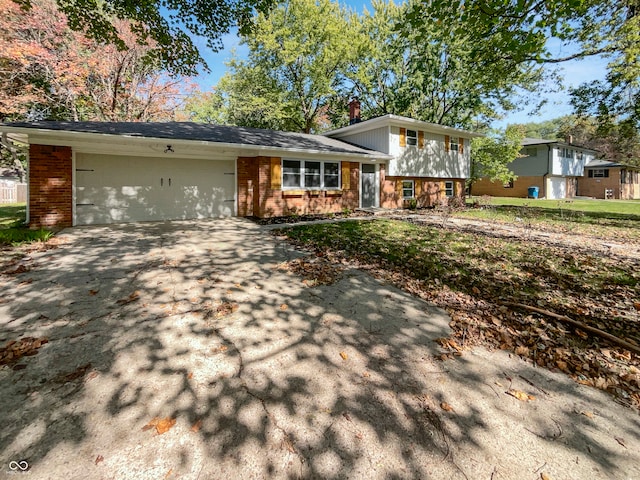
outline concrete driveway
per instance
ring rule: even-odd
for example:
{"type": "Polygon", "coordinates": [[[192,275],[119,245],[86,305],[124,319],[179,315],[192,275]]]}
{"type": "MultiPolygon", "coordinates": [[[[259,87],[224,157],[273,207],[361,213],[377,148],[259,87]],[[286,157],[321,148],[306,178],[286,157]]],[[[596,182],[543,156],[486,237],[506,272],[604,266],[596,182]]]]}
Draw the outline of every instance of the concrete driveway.
{"type": "Polygon", "coordinates": [[[448,335],[448,316],[442,311],[354,269],[345,269],[333,285],[314,286],[279,265],[303,255],[247,220],[231,219],[216,221],[178,222],[67,229],[60,236],[60,247],[26,257],[17,273],[0,275],[0,346],[26,336],[49,339],[36,353],[0,370],[0,476],[19,473],[27,464],[30,478],[183,479],[234,478],[541,478],[640,478],[640,417],[601,392],[577,385],[565,376],[541,370],[503,353],[479,349],[449,362],[437,362],[438,344],[432,340],[448,335]],[[511,388],[535,397],[525,402],[504,393],[511,388]]]}

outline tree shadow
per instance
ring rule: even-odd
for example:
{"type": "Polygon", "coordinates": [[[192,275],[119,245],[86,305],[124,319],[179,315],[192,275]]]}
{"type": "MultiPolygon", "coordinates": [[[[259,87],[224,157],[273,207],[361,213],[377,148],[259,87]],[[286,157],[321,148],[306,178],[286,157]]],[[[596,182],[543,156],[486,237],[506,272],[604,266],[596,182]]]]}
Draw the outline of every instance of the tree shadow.
{"type": "Polygon", "coordinates": [[[60,247],[25,258],[26,273],[0,277],[6,302],[0,303],[1,343],[24,336],[47,337],[50,342],[20,362],[26,369],[0,369],[0,403],[3,407],[0,447],[3,468],[15,460],[26,460],[35,476],[128,478],[178,476],[189,478],[235,477],[324,478],[471,478],[490,475],[496,469],[510,478],[544,462],[561,472],[578,455],[581,464],[572,467],[576,474],[598,469],[603,476],[631,475],[638,464],[640,422],[626,410],[611,404],[606,396],[506,356],[482,351],[445,363],[434,360],[439,348],[433,340],[449,334],[447,313],[354,269],[345,269],[335,284],[310,287],[282,265],[302,255],[280,239],[266,235],[264,229],[242,219],[218,221],[170,222],[70,229],[62,234],[60,247]],[[508,385],[505,375],[527,388],[519,374],[548,391],[535,402],[520,402],[504,394],[495,381],[508,385]],[[153,427],[143,430],[154,418],[177,420],[165,434],[153,427]],[[596,412],[595,421],[577,413],[576,408],[596,412]],[[554,439],[556,421],[564,432],[554,439]],[[612,437],[624,438],[626,450],[612,437]],[[452,412],[442,408],[443,402],[453,405],[452,412]]]}

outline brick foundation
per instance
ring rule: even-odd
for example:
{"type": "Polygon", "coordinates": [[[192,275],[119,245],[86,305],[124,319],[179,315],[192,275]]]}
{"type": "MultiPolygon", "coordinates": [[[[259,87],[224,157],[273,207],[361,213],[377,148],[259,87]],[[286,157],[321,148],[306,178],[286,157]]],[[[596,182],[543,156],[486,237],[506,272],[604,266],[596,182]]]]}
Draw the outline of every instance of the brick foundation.
{"type": "Polygon", "coordinates": [[[72,226],[72,204],[73,200],[72,171],[72,152],[71,147],[42,145],[32,144],[29,151],[29,213],[30,221],[29,226],[33,228],[46,227],[54,227],[59,228],[72,226]]]}
{"type": "MultiPolygon", "coordinates": [[[[341,162],[342,171],[349,168],[349,182],[343,181],[342,188],[331,190],[284,190],[272,180],[272,171],[282,160],[278,157],[239,157],[237,161],[238,183],[238,216],[252,216],[263,218],[279,216],[327,213],[336,213],[348,209],[353,210],[359,207],[359,162],[341,162]]],[[[274,175],[279,178],[278,172],[274,175]]]]}
{"type": "Polygon", "coordinates": [[[496,181],[492,182],[487,178],[482,178],[473,183],[471,190],[471,194],[475,196],[488,195],[498,197],[528,198],[528,188],[532,186],[539,186],[539,196],[542,197],[545,195],[545,180],[543,176],[519,176],[513,183],[513,187],[505,188],[502,182],[496,181]]]}
{"type": "MultiPolygon", "coordinates": [[[[398,177],[386,176],[384,167],[382,164],[380,168],[381,184],[381,193],[380,206],[383,208],[404,208],[408,206],[408,201],[402,199],[402,181],[407,180],[414,180],[414,191],[418,208],[431,207],[438,205],[446,199],[445,190],[445,180],[437,178],[421,177],[398,177]]],[[[465,179],[446,179],[454,183],[454,195],[460,202],[464,202],[464,195],[465,179]]]]}

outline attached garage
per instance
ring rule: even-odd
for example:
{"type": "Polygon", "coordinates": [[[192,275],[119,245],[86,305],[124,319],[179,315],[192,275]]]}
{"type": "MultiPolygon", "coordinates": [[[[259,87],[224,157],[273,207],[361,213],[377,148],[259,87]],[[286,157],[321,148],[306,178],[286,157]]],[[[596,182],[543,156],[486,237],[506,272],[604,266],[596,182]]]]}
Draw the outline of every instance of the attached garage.
{"type": "Polygon", "coordinates": [[[166,157],[137,157],[133,156],[77,153],[75,157],[75,225],[116,223],[124,222],[211,218],[230,216],[235,214],[235,160],[201,159],[166,157]]]}
{"type": "Polygon", "coordinates": [[[566,198],[567,190],[567,183],[566,178],[562,177],[549,177],[547,181],[548,181],[548,186],[546,196],[547,199],[562,199],[566,198]]]}

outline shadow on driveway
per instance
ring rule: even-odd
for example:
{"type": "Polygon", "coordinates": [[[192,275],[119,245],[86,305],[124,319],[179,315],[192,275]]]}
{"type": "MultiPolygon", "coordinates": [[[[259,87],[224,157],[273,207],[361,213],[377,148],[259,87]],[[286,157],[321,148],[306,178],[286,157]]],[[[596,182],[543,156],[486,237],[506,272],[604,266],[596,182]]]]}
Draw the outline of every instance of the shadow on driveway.
{"type": "Polygon", "coordinates": [[[346,269],[335,284],[311,288],[277,265],[302,255],[249,221],[230,219],[219,221],[177,222],[77,228],[63,231],[61,247],[26,258],[24,274],[1,276],[0,344],[25,336],[46,337],[50,342],[19,362],[25,369],[0,369],[2,417],[0,432],[0,473],[11,473],[10,462],[26,460],[36,478],[459,478],[537,478],[544,471],[552,478],[640,478],[640,423],[637,415],[614,403],[603,393],[576,385],[564,376],[537,369],[504,353],[478,349],[452,361],[438,362],[436,338],[449,335],[447,313],[354,269],[346,269]],[[142,429],[153,419],[175,418],[176,422],[166,433],[142,429]],[[511,387],[535,395],[534,401],[523,402],[504,394],[511,387]]]}

